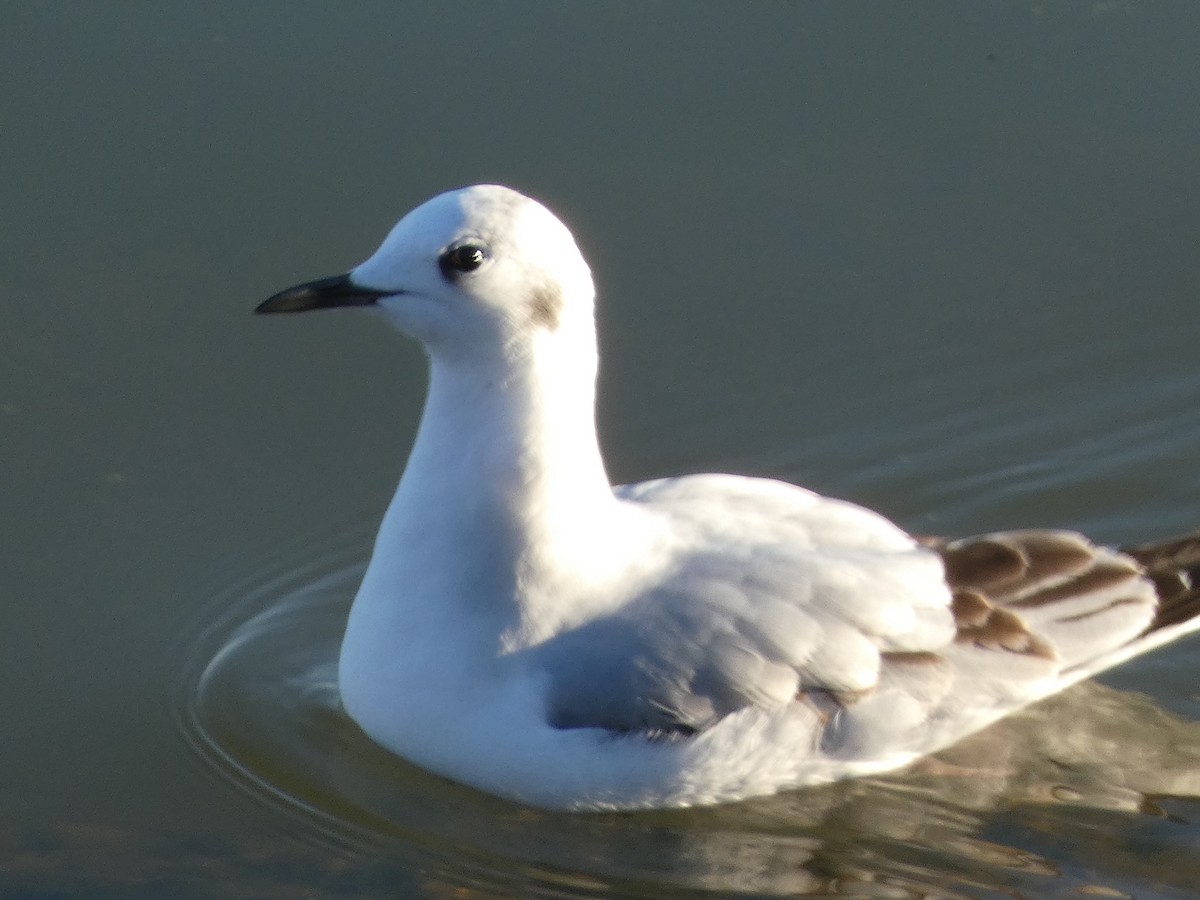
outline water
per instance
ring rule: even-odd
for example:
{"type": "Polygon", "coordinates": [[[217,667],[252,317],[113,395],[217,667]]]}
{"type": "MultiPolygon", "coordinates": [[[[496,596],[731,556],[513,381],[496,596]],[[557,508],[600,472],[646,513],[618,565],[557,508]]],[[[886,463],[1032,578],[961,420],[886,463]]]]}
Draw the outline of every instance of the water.
{"type": "Polygon", "coordinates": [[[389,758],[362,740],[337,711],[328,674],[344,609],[415,426],[425,382],[420,354],[366,318],[339,314],[256,321],[248,310],[275,289],[357,263],[401,212],[439,190],[479,180],[506,181],[547,201],[576,231],[601,286],[601,429],[613,478],[629,480],[683,470],[733,469],[785,477],[884,509],[915,531],[950,534],[1023,524],[1079,527],[1107,541],[1138,541],[1200,524],[1200,377],[1194,364],[1200,126],[1193,4],[862,4],[834,2],[728,6],[273,4],[124,5],[9,3],[0,8],[0,204],[7,226],[0,247],[0,497],[0,590],[6,614],[0,699],[0,894],[7,896],[659,896],[694,891],[902,896],[1193,896],[1197,891],[1197,641],[1178,644],[1029,712],[908,773],[709,811],[578,818],[531,812],[444,782],[389,758]]]}

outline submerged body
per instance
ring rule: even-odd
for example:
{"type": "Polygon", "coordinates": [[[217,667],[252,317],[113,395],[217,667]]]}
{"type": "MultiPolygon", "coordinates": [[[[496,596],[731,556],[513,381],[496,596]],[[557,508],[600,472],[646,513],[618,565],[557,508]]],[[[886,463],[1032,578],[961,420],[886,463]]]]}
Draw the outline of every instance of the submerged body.
{"type": "Polygon", "coordinates": [[[954,542],[918,541],[873,512],[781,482],[728,475],[696,475],[613,488],[605,475],[594,427],[595,338],[591,276],[567,229],[538,203],[503,187],[479,186],[439,196],[403,218],[374,256],[347,275],[299,286],[263,303],[264,313],[365,304],[423,343],[432,362],[429,395],[418,435],[351,612],[340,657],[339,682],[346,711],[382,746],[442,775],[533,805],[572,809],[654,808],[723,802],[898,767],[1088,675],[1198,627],[1192,571],[1200,565],[1200,547],[1189,539],[1124,555],[1063,532],[1016,532],[954,542]]]}

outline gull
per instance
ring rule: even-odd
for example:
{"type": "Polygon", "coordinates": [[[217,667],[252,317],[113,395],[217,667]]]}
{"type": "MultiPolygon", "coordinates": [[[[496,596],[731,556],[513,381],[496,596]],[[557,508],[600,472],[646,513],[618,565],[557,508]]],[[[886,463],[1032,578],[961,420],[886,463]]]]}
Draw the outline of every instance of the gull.
{"type": "Polygon", "coordinates": [[[540,203],[504,186],[478,185],[437,195],[402,218],[371,257],[347,273],[297,285],[261,303],[260,314],[363,306],[423,345],[430,367],[427,400],[399,486],[382,520],[369,564],[349,613],[338,664],[339,688],[345,712],[381,747],[444,777],[535,807],[584,811],[686,807],[728,802],[903,767],[1083,678],[1200,628],[1200,534],[1122,550],[1100,546],[1070,531],[1016,530],[959,539],[916,538],[873,511],[776,480],[727,474],[695,474],[612,487],[599,450],[593,410],[597,360],[592,275],[568,228],[540,203]]]}

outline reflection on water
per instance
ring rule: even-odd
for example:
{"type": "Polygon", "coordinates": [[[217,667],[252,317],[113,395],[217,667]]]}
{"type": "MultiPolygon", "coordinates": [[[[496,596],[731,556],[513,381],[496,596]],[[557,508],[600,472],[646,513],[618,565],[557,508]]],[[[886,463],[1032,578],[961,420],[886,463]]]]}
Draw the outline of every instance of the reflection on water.
{"type": "Polygon", "coordinates": [[[379,896],[413,897],[422,887],[396,860],[365,860],[315,855],[292,835],[263,835],[248,843],[200,836],[190,832],[140,828],[112,823],[72,822],[21,828],[10,825],[0,828],[0,874],[4,878],[0,894],[7,900],[44,900],[73,897],[113,900],[156,900],[191,897],[219,900],[253,897],[257,900],[293,900],[306,897],[361,898],[377,885],[379,896]]]}
{"type": "Polygon", "coordinates": [[[373,745],[339,709],[334,666],[346,611],[362,571],[361,541],[309,555],[321,562],[228,595],[223,617],[199,641],[178,709],[183,732],[220,774],[254,796],[299,815],[315,838],[376,862],[419,859],[421,893],[589,895],[661,896],[670,889],[859,896],[1187,896],[1200,889],[1200,741],[1200,724],[1175,717],[1141,696],[1086,682],[897,775],[799,791],[720,808],[635,814],[571,815],[528,809],[441,779],[408,764],[373,745]]]}

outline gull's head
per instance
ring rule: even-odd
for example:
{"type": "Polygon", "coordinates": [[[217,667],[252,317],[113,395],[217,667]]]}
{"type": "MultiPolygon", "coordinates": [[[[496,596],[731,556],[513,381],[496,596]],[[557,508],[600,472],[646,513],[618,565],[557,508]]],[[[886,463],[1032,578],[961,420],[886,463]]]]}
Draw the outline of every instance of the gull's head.
{"type": "Polygon", "coordinates": [[[593,291],[590,273],[568,229],[541,204],[511,189],[494,185],[480,185],[440,194],[401,218],[371,257],[345,274],[302,284],[274,295],[257,308],[257,313],[292,312],[343,306],[370,306],[404,332],[423,342],[431,353],[471,352],[483,346],[512,347],[539,333],[554,332],[583,321],[590,328],[593,291]]]}

